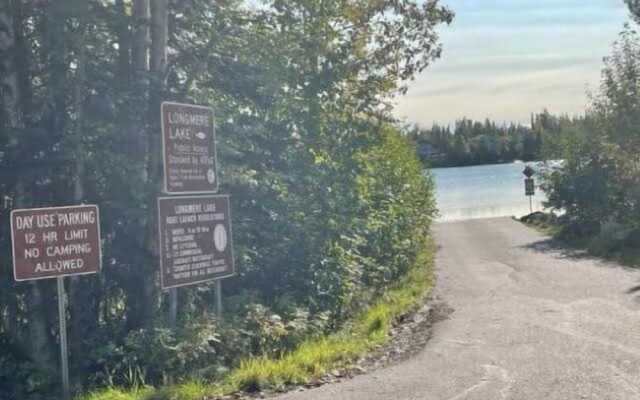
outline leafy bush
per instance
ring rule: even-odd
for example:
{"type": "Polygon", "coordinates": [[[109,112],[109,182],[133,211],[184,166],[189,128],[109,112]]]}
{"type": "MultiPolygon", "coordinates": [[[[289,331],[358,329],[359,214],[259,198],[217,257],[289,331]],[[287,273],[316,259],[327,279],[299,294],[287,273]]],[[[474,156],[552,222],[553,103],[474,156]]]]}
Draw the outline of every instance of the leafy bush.
{"type": "Polygon", "coordinates": [[[215,372],[215,367],[220,365],[221,360],[217,359],[216,345],[219,341],[219,331],[213,321],[208,321],[191,325],[179,334],[168,329],[156,328],[148,330],[139,330],[130,332],[121,344],[108,343],[95,349],[90,356],[95,372],[92,377],[94,385],[121,386],[131,388],[139,388],[152,383],[168,383],[174,381],[179,381],[189,376],[212,376],[215,372]]]}
{"type": "Polygon", "coordinates": [[[50,371],[44,370],[36,365],[24,354],[4,335],[0,333],[0,364],[0,399],[18,399],[51,400],[57,397],[58,391],[56,377],[52,376],[50,371]]]}
{"type": "Polygon", "coordinates": [[[587,115],[578,126],[562,133],[557,141],[554,156],[564,159],[561,167],[551,171],[544,176],[543,188],[548,196],[547,206],[563,212],[564,234],[571,237],[594,238],[591,248],[599,253],[612,251],[625,237],[619,233],[640,228],[640,145],[640,135],[637,127],[640,122],[640,73],[640,36],[630,27],[626,27],[614,47],[611,56],[606,59],[600,91],[593,98],[593,103],[587,115]]]}
{"type": "Polygon", "coordinates": [[[623,247],[628,238],[632,234],[633,230],[613,220],[610,220],[603,223],[601,226],[600,232],[590,240],[588,247],[589,251],[594,254],[606,256],[614,253],[623,247]]]}
{"type": "Polygon", "coordinates": [[[304,341],[324,331],[327,319],[322,314],[311,320],[308,312],[299,309],[284,318],[274,313],[267,307],[261,304],[248,304],[244,314],[235,316],[227,323],[219,323],[212,319],[193,321],[180,331],[159,328],[133,331],[126,336],[122,344],[108,343],[97,347],[89,356],[91,369],[95,371],[92,375],[92,386],[98,387],[102,386],[134,388],[142,388],[151,384],[165,384],[197,378],[212,379],[222,376],[242,359],[250,357],[276,356],[291,350],[304,341]]]}
{"type": "MultiPolygon", "coordinates": [[[[318,264],[311,264],[313,291],[302,297],[292,297],[296,292],[281,295],[269,302],[261,301],[258,294],[245,291],[227,299],[230,305],[224,322],[204,317],[188,319],[180,329],[153,328],[132,331],[119,343],[110,342],[97,346],[92,353],[93,386],[119,386],[135,388],[172,382],[182,382],[194,377],[209,379],[219,378],[243,360],[253,358],[277,358],[292,351],[306,341],[337,328],[345,321],[376,300],[379,295],[405,277],[425,248],[424,242],[429,233],[431,222],[436,212],[432,180],[423,170],[409,141],[394,127],[387,126],[376,132],[377,138],[353,152],[351,161],[341,165],[354,165],[352,189],[334,196],[353,199],[348,216],[349,223],[344,225],[341,234],[329,240],[318,264]]],[[[293,274],[306,274],[305,270],[285,271],[289,277],[300,279],[293,274]]]]}
{"type": "Polygon", "coordinates": [[[356,167],[354,202],[357,206],[353,225],[330,243],[323,263],[316,273],[316,278],[323,290],[319,297],[324,307],[331,312],[334,320],[339,321],[349,316],[406,273],[408,268],[422,247],[422,240],[428,236],[431,224],[436,212],[433,182],[429,174],[425,173],[410,141],[392,126],[384,126],[378,133],[378,138],[367,147],[353,154],[356,167]]]}
{"type": "MultiPolygon", "coordinates": [[[[72,381],[82,383],[136,387],[183,380],[186,376],[217,377],[248,356],[272,356],[293,348],[306,339],[336,328],[406,271],[434,212],[429,178],[425,179],[408,143],[396,129],[383,124],[392,119],[386,104],[405,89],[406,83],[441,55],[436,26],[451,22],[453,14],[438,1],[328,2],[324,1],[282,2],[213,1],[171,1],[166,8],[126,2],[55,0],[33,8],[23,1],[0,2],[0,29],[8,39],[0,51],[2,82],[12,84],[0,94],[0,192],[13,198],[18,208],[90,203],[100,206],[104,267],[99,275],[68,280],[72,381]],[[159,289],[155,207],[161,181],[160,102],[165,100],[214,106],[221,191],[232,195],[234,246],[237,275],[223,283],[226,311],[223,324],[207,316],[217,296],[211,285],[180,288],[177,326],[168,325],[169,296],[159,289]],[[146,24],[149,13],[162,24],[146,24]]],[[[55,369],[55,286],[51,280],[22,285],[11,280],[8,218],[0,217],[0,315],[0,330],[29,344],[27,362],[55,369]]],[[[20,368],[8,371],[15,383],[22,379],[20,368]]]]}

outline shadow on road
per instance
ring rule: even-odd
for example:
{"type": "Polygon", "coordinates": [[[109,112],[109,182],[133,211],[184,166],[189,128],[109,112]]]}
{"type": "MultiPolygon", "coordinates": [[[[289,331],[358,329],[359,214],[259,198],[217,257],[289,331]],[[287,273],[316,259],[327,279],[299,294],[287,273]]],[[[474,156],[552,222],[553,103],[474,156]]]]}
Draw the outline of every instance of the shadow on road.
{"type": "Polygon", "coordinates": [[[636,296],[635,297],[635,300],[640,303],[640,285],[637,285],[627,290],[627,294],[636,296]]]}
{"type": "Polygon", "coordinates": [[[537,252],[551,255],[557,258],[563,259],[582,260],[588,259],[595,260],[600,260],[589,253],[586,250],[573,248],[562,242],[556,239],[550,239],[541,240],[521,247],[523,248],[537,252]]]}
{"type": "Polygon", "coordinates": [[[640,285],[633,287],[628,290],[627,292],[628,294],[632,294],[638,292],[640,292],[640,285]]]}
{"type": "MultiPolygon", "coordinates": [[[[609,260],[589,254],[587,250],[575,248],[557,239],[550,238],[528,244],[520,247],[522,248],[549,255],[558,259],[566,259],[578,261],[583,260],[591,260],[596,261],[598,265],[609,267],[614,267],[637,271],[640,267],[640,265],[634,265],[622,264],[615,260],[609,260]]],[[[640,303],[640,285],[632,287],[626,291],[626,294],[635,296],[636,300],[640,303]]]]}

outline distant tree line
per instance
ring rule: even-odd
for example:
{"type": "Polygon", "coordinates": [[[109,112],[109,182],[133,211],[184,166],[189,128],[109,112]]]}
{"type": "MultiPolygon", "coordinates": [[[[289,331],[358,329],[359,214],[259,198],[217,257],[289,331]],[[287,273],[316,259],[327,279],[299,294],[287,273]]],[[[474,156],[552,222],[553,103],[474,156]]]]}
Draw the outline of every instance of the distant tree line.
{"type": "Polygon", "coordinates": [[[425,164],[436,167],[464,166],[513,162],[514,160],[531,161],[542,160],[547,141],[551,141],[565,129],[578,123],[580,117],[574,118],[567,116],[555,116],[545,109],[542,113],[532,114],[530,126],[519,124],[501,124],[487,119],[483,122],[463,118],[457,121],[451,126],[443,126],[436,124],[427,129],[417,126],[408,129],[408,134],[415,143],[419,155],[425,164]]]}

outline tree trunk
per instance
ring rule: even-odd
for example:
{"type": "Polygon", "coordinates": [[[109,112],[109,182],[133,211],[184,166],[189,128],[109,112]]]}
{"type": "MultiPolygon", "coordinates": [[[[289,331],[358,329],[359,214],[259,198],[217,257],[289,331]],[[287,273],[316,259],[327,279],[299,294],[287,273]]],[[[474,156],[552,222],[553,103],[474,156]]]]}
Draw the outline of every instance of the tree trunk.
{"type": "MultiPolygon", "coordinates": [[[[87,340],[98,327],[98,309],[99,301],[97,288],[99,284],[98,277],[94,276],[84,277],[76,276],[70,278],[69,287],[70,333],[69,337],[72,379],[79,383],[83,382],[86,369],[83,364],[84,356],[89,350],[87,340]]],[[[79,44],[76,51],[78,55],[76,60],[77,70],[74,81],[73,106],[76,116],[73,132],[73,136],[70,141],[74,149],[74,156],[75,160],[74,173],[73,199],[75,204],[81,204],[85,196],[84,180],[86,151],[83,142],[83,137],[85,133],[85,113],[84,106],[86,94],[86,76],[87,54],[85,44],[89,12],[88,3],[85,3],[84,7],[79,16],[80,26],[78,30],[79,40],[75,41],[79,44]]]]}
{"type": "MultiPolygon", "coordinates": [[[[149,81],[149,64],[148,49],[149,45],[150,7],[149,0],[133,0],[133,20],[132,65],[131,120],[131,132],[134,142],[130,156],[137,166],[138,177],[137,181],[144,191],[148,183],[148,139],[146,135],[149,81]]],[[[146,262],[133,266],[130,284],[127,288],[127,325],[130,330],[150,326],[153,320],[154,298],[153,294],[154,274],[153,267],[146,262]]],[[[138,244],[141,249],[147,249],[147,243],[146,238],[149,221],[141,221],[139,227],[138,244]]]]}
{"type": "Polygon", "coordinates": [[[12,10],[9,4],[3,2],[0,6],[0,73],[0,101],[3,108],[3,122],[9,127],[15,128],[20,124],[19,111],[19,99],[18,76],[14,60],[14,57],[17,51],[15,25],[14,18],[17,18],[14,6],[12,10]]]}
{"type": "Polygon", "coordinates": [[[129,18],[127,14],[124,0],[116,0],[115,4],[117,17],[116,26],[116,31],[118,43],[118,60],[117,69],[119,79],[116,80],[121,91],[129,90],[130,78],[130,70],[131,66],[129,53],[131,49],[131,33],[129,27],[129,18]]]}
{"type": "Polygon", "coordinates": [[[155,304],[158,304],[159,296],[157,283],[159,275],[159,252],[157,236],[158,228],[156,214],[156,198],[161,189],[161,153],[162,149],[161,142],[160,105],[163,99],[166,80],[168,29],[168,0],[156,0],[152,2],[151,13],[151,55],[150,53],[152,83],[149,102],[150,131],[148,137],[149,158],[147,168],[150,181],[148,186],[150,194],[148,201],[149,221],[147,226],[145,247],[147,251],[153,258],[153,272],[146,288],[149,296],[155,300],[155,304]]]}
{"type": "MultiPolygon", "coordinates": [[[[133,90],[132,94],[134,98],[132,110],[133,114],[132,127],[135,138],[134,156],[137,156],[141,160],[143,165],[146,165],[147,150],[146,135],[146,120],[143,116],[146,114],[147,98],[149,87],[149,81],[148,77],[149,65],[148,49],[150,39],[149,35],[150,15],[150,9],[149,0],[134,0],[133,5],[133,29],[132,60],[133,90]]],[[[140,170],[142,181],[147,183],[146,168],[140,170]]]]}

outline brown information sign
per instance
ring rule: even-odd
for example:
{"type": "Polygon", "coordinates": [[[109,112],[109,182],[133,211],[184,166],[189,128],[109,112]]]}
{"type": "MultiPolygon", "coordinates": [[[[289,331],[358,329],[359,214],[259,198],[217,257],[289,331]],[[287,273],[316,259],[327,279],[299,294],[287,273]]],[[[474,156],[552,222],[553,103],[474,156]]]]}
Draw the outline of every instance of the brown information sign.
{"type": "Polygon", "coordinates": [[[80,206],[14,210],[11,214],[11,223],[14,277],[18,281],[34,280],[74,275],[80,275],[96,273],[101,269],[101,247],[99,221],[99,208],[94,205],[83,205],[80,206]]]}
{"type": "Polygon", "coordinates": [[[213,196],[163,197],[158,199],[161,272],[161,287],[165,289],[198,284],[231,276],[235,274],[232,244],[231,222],[229,197],[224,195],[213,196]]]}
{"type": "Polygon", "coordinates": [[[192,105],[168,102],[163,102],[161,106],[163,146],[164,174],[165,192],[171,194],[215,193],[218,189],[214,121],[212,108],[192,105]]]}

